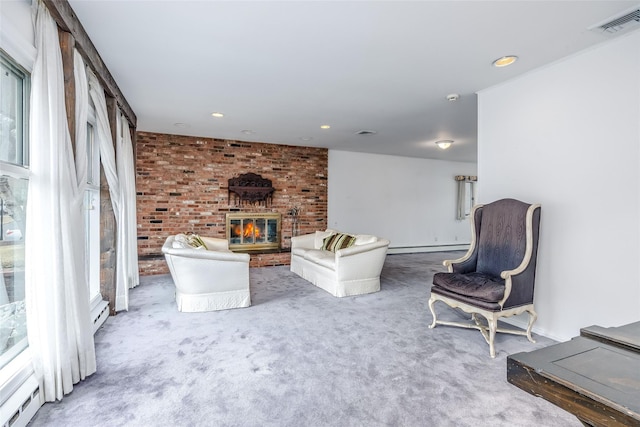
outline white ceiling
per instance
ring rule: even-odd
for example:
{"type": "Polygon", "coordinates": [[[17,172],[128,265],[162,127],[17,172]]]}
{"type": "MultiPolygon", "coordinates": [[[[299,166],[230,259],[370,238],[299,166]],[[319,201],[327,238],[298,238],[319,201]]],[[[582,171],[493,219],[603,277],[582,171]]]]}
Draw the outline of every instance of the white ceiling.
{"type": "Polygon", "coordinates": [[[477,159],[477,111],[476,92],[615,37],[587,28],[639,4],[635,1],[179,1],[118,1],[68,0],[138,118],[138,130],[237,140],[321,147],[341,150],[473,162],[477,159]],[[508,54],[519,55],[519,60],[508,68],[491,67],[492,60],[508,54]],[[446,152],[435,147],[435,140],[451,139],[456,142],[446,152]],[[355,135],[358,130],[375,130],[378,134],[365,136],[355,135]],[[450,92],[461,95],[456,103],[445,100],[450,92]],[[212,118],[211,112],[224,112],[225,118],[212,118]],[[332,127],[326,131],[319,128],[324,123],[332,127]]]}

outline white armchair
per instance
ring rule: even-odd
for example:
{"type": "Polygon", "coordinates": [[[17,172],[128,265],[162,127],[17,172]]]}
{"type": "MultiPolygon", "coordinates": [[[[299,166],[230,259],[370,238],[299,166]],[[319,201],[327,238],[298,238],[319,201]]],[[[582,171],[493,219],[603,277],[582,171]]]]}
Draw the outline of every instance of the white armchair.
{"type": "Polygon", "coordinates": [[[250,306],[249,264],[250,256],[246,254],[234,253],[228,250],[228,242],[224,239],[205,237],[200,237],[206,247],[195,248],[190,246],[174,236],[169,236],[165,242],[162,249],[176,288],[176,300],[179,312],[199,312],[220,310],[250,306]]]}

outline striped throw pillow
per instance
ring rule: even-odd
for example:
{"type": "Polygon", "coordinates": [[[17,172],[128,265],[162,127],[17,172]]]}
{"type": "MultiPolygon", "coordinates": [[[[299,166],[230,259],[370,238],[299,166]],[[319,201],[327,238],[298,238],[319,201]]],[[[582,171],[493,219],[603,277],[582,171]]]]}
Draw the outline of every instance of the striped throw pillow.
{"type": "Polygon", "coordinates": [[[351,246],[355,243],[356,237],[351,235],[342,233],[337,233],[327,237],[323,241],[322,250],[326,250],[328,251],[335,252],[341,249],[347,248],[351,246]]]}
{"type": "Polygon", "coordinates": [[[200,237],[200,236],[196,234],[192,234],[187,237],[187,238],[189,245],[193,247],[193,248],[200,249],[200,248],[207,249],[207,248],[204,242],[200,237]]]}

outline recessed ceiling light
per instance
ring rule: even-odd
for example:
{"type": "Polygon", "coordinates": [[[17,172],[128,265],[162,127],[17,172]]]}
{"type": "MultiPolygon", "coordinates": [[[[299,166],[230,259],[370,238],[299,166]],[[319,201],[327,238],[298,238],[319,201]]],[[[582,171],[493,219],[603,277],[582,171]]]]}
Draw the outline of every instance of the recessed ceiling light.
{"type": "Polygon", "coordinates": [[[309,141],[313,139],[312,137],[300,137],[299,139],[303,141],[309,141]]]}
{"type": "Polygon", "coordinates": [[[178,122],[179,123],[174,123],[174,126],[180,128],[184,128],[188,127],[188,125],[184,123],[178,122]]]}
{"type": "Polygon", "coordinates": [[[435,144],[441,149],[445,150],[450,147],[453,143],[455,141],[451,140],[439,140],[441,141],[436,141],[435,144]]]}
{"type": "Polygon", "coordinates": [[[219,112],[213,112],[211,115],[216,118],[220,118],[224,117],[224,114],[219,112]]]}
{"type": "Polygon", "coordinates": [[[509,56],[504,56],[493,61],[493,66],[498,67],[504,67],[513,64],[518,58],[517,56],[513,55],[507,55],[509,56]]]}
{"type": "Polygon", "coordinates": [[[256,134],[255,133],[255,131],[251,130],[242,130],[241,133],[248,135],[256,134]]]}
{"type": "Polygon", "coordinates": [[[328,125],[324,124],[326,125],[321,125],[320,128],[323,129],[330,129],[330,127],[332,126],[328,125]]]}

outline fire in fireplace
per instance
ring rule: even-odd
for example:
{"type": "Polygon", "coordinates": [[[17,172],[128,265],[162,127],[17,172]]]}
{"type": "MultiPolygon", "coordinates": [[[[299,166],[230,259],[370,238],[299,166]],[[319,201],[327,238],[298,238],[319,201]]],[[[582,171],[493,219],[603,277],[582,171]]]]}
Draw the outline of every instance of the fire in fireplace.
{"type": "Polygon", "coordinates": [[[230,250],[252,250],[279,249],[280,245],[281,223],[281,215],[278,213],[228,213],[226,216],[226,232],[230,250]]]}

